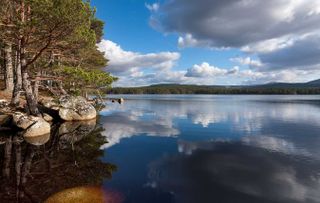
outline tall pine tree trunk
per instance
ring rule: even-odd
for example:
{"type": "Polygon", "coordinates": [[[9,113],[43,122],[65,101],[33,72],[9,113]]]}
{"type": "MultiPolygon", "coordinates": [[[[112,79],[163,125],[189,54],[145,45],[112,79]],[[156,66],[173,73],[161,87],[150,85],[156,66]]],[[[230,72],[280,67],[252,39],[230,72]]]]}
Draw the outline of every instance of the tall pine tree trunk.
{"type": "Polygon", "coordinates": [[[22,77],[22,86],[25,93],[25,97],[27,101],[27,103],[28,109],[31,115],[37,116],[40,114],[37,105],[37,101],[34,96],[33,90],[30,82],[29,77],[27,70],[27,64],[25,52],[24,46],[23,48],[24,43],[22,41],[21,45],[20,54],[21,65],[22,77]]]}
{"type": "Polygon", "coordinates": [[[23,89],[25,93],[26,101],[27,99],[27,104],[30,114],[37,116],[40,114],[37,105],[37,100],[35,99],[31,84],[28,78],[28,74],[26,69],[22,69],[22,83],[23,89]]]}
{"type": "Polygon", "coordinates": [[[14,88],[13,75],[13,68],[12,51],[12,44],[10,43],[6,43],[5,46],[4,50],[5,54],[5,72],[6,90],[8,92],[12,92],[14,88]]]}
{"type": "MultiPolygon", "coordinates": [[[[14,106],[19,106],[20,102],[20,95],[22,88],[22,75],[21,70],[20,53],[19,55],[20,51],[21,50],[18,50],[16,55],[15,72],[15,77],[14,88],[11,103],[14,106]]],[[[20,45],[19,48],[20,49],[20,45]]]]}
{"type": "MultiPolygon", "coordinates": [[[[31,115],[38,116],[40,115],[39,110],[37,106],[37,101],[34,97],[34,95],[32,87],[29,79],[28,72],[28,67],[26,55],[25,43],[26,41],[25,36],[21,36],[20,51],[19,56],[20,54],[20,58],[22,77],[22,86],[25,93],[25,97],[27,101],[27,103],[28,109],[31,115]]],[[[21,3],[21,10],[20,8],[21,16],[21,22],[25,24],[26,19],[25,10],[25,1],[21,0],[20,5],[21,3]]],[[[28,8],[28,13],[30,10],[30,8],[28,8]]]]}
{"type": "Polygon", "coordinates": [[[39,85],[40,83],[39,78],[41,75],[40,71],[39,73],[38,71],[36,78],[34,82],[33,91],[35,100],[38,101],[39,93],[39,85]]]}

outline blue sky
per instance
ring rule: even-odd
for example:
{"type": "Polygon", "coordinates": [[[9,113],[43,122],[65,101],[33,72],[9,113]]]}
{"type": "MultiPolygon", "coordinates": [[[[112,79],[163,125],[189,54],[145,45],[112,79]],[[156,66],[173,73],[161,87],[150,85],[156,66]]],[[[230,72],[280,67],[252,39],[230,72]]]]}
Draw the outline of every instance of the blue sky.
{"type": "Polygon", "coordinates": [[[164,0],[160,1],[126,0],[91,0],[92,5],[97,8],[97,17],[106,22],[104,40],[98,45],[110,62],[106,70],[119,77],[120,79],[115,86],[136,86],[160,83],[204,84],[211,85],[254,84],[272,82],[302,82],[320,78],[319,65],[320,61],[316,55],[320,54],[319,37],[320,3],[316,0],[272,0],[267,2],[260,0],[229,0],[224,2],[217,0],[164,0]],[[304,59],[298,60],[300,56],[304,59]]]}

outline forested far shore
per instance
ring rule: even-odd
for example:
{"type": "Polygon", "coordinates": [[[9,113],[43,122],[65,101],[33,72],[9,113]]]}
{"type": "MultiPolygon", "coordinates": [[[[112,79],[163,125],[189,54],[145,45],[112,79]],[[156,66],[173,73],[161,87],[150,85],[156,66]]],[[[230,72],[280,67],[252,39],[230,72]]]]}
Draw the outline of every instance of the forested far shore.
{"type": "Polygon", "coordinates": [[[155,85],[151,86],[126,88],[120,87],[114,88],[107,93],[118,94],[320,94],[320,86],[316,87],[280,87],[272,86],[274,87],[266,86],[233,86],[229,87],[223,86],[209,86],[187,85],[155,85]]]}

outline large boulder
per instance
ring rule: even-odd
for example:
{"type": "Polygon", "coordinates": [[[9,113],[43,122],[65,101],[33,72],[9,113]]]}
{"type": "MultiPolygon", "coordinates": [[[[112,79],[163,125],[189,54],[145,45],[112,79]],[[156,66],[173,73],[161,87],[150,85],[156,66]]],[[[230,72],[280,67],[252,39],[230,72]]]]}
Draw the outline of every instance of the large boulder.
{"type": "Polygon", "coordinates": [[[66,96],[62,96],[59,100],[60,104],[59,115],[63,120],[68,121],[77,121],[90,120],[96,118],[97,114],[97,113],[94,107],[84,98],[79,96],[75,97],[76,96],[64,95],[66,96]]]}
{"type": "Polygon", "coordinates": [[[19,112],[15,112],[13,115],[13,121],[14,125],[15,125],[20,128],[25,130],[26,129],[35,122],[35,117],[33,116],[29,116],[23,113],[19,112]]]}
{"type": "Polygon", "coordinates": [[[38,117],[38,118],[35,124],[34,124],[29,128],[28,128],[24,134],[24,137],[34,137],[43,135],[48,134],[50,134],[51,127],[50,124],[43,119],[38,117]]]}
{"type": "Polygon", "coordinates": [[[20,128],[25,130],[24,135],[24,137],[34,137],[50,133],[51,127],[49,123],[47,122],[42,118],[41,117],[29,116],[19,112],[17,112],[13,114],[13,121],[16,126],[20,128]]]}

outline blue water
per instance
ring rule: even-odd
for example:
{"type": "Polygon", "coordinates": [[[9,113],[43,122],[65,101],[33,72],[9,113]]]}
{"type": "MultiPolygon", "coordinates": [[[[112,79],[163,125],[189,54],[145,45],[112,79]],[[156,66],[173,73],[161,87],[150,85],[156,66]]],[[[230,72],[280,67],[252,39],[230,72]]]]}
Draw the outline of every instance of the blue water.
{"type": "Polygon", "coordinates": [[[117,171],[112,174],[112,178],[104,181],[104,187],[112,189],[122,194],[125,203],[162,203],[171,202],[182,203],[267,202],[320,202],[320,96],[283,96],[278,95],[256,96],[233,96],[225,95],[221,96],[189,95],[116,95],[125,98],[125,103],[121,105],[114,103],[107,103],[107,107],[100,112],[101,116],[100,122],[105,129],[102,133],[109,142],[101,147],[104,151],[103,161],[117,165],[117,171]]]}

